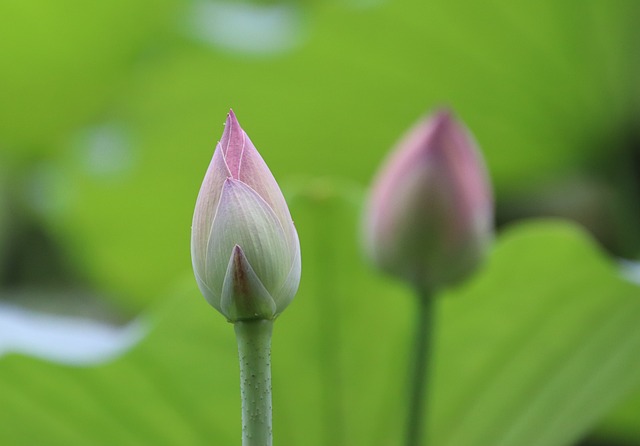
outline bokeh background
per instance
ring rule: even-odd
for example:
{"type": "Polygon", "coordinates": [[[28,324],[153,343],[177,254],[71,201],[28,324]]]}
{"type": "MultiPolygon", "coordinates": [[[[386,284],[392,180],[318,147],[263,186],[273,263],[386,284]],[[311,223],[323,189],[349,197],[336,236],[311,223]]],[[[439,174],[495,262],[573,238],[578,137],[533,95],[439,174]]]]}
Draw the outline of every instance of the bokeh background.
{"type": "MultiPolygon", "coordinates": [[[[180,310],[182,303],[200,299],[191,283],[189,243],[191,218],[198,188],[231,107],[276,176],[290,202],[302,240],[305,269],[299,300],[314,302],[338,295],[316,311],[298,302],[283,316],[292,326],[307,316],[324,339],[303,366],[282,349],[282,360],[331,387],[342,379],[333,350],[349,332],[349,323],[339,325],[340,314],[350,307],[339,284],[357,282],[370,273],[357,251],[357,225],[367,185],[392,145],[417,119],[437,107],[448,106],[471,128],[486,158],[495,188],[497,222],[500,229],[532,217],[555,216],[572,220],[593,234],[598,259],[614,268],[620,258],[631,270],[640,253],[640,3],[634,0],[490,1],[347,0],[219,1],[215,0],[0,1],[0,297],[4,303],[58,314],[89,317],[122,327],[139,316],[153,321],[180,310]],[[156,312],[168,300],[177,307],[156,312]],[[360,279],[349,280],[350,269],[357,269],[360,279]]],[[[5,386],[25,389],[27,401],[15,395],[0,404],[0,414],[15,425],[0,431],[11,445],[38,439],[38,423],[30,429],[15,427],[35,412],[46,418],[59,409],[49,391],[36,391],[43,375],[52,382],[94,379],[18,353],[0,362],[15,377],[36,369],[34,380],[5,386]]],[[[591,444],[640,444],[640,397],[629,387],[607,408],[608,418],[596,417],[569,441],[591,444]]],[[[235,346],[230,327],[212,311],[202,318],[223,340],[216,348],[232,359],[235,346]]],[[[95,444],[74,436],[75,417],[42,427],[49,439],[54,431],[69,444],[95,444]],[[68,422],[68,430],[50,427],[68,422]]],[[[332,412],[337,396],[322,398],[311,391],[303,407],[320,407],[327,426],[341,426],[332,412]]],[[[382,289],[402,300],[396,319],[400,326],[410,308],[410,292],[381,278],[382,289]]],[[[181,417],[165,416],[164,425],[185,428],[176,438],[183,444],[201,444],[181,417]]],[[[57,396],[72,415],[96,399],[77,390],[76,399],[57,396]]],[[[153,422],[122,416],[116,424],[123,432],[137,431],[136,424],[153,433],[153,422]]],[[[146,444],[171,444],[167,432],[157,437],[119,437],[119,443],[146,444]]],[[[318,444],[348,444],[349,427],[338,428],[318,444]]],[[[388,348],[400,365],[406,358],[396,347],[407,333],[399,328],[388,348]]],[[[234,384],[235,363],[214,362],[234,384]]],[[[235,387],[226,385],[220,400],[237,398],[235,387]]],[[[126,411],[115,395],[105,411],[126,411]]],[[[353,348],[377,355],[375,346],[353,342],[353,348]]],[[[552,283],[567,271],[557,271],[537,280],[552,283]]],[[[391,312],[382,297],[376,300],[381,315],[391,312]]],[[[174,354],[170,342],[166,350],[155,344],[160,357],[174,354]]],[[[112,426],[96,414],[97,431],[112,426]]],[[[207,433],[223,437],[218,444],[235,444],[219,431],[207,433]]],[[[353,294],[382,291],[352,287],[353,294]]],[[[192,391],[185,390],[177,400],[188,401],[192,391]]],[[[194,313],[209,311],[199,300],[194,313]]],[[[367,426],[365,415],[351,423],[367,426]]],[[[130,379],[123,376],[123,399],[130,379]]],[[[149,376],[164,373],[148,366],[149,376]]],[[[311,383],[290,384],[299,390],[311,383]]],[[[196,424],[207,425],[205,414],[196,424]]],[[[208,412],[199,405],[192,412],[208,412]]]]}

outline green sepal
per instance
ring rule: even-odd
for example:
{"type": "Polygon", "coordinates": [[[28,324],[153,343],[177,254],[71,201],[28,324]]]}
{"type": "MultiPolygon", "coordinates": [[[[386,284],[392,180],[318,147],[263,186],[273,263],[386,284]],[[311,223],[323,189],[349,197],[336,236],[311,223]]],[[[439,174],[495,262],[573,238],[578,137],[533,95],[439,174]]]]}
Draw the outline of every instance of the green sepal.
{"type": "Polygon", "coordinates": [[[231,322],[262,319],[270,320],[275,317],[277,308],[273,299],[260,280],[247,260],[240,246],[235,245],[227,268],[223,284],[221,303],[222,312],[231,322]]]}

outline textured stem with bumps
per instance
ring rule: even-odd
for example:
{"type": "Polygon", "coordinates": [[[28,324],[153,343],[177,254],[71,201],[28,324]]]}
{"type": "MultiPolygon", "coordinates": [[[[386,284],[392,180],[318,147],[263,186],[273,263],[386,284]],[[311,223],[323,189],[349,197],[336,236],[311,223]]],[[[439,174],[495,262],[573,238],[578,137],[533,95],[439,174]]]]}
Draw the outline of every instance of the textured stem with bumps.
{"type": "Polygon", "coordinates": [[[242,446],[272,446],[272,407],[270,350],[273,321],[267,320],[252,320],[250,321],[239,321],[234,324],[238,345],[240,369],[242,408],[242,446]]]}

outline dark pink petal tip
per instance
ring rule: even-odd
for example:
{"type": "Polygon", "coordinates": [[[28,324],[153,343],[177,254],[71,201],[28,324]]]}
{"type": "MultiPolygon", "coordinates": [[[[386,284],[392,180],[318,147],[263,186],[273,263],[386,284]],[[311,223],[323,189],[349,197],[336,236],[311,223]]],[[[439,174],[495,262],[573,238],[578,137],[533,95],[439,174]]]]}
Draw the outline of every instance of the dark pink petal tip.
{"type": "Polygon", "coordinates": [[[451,108],[445,106],[438,109],[433,113],[432,118],[432,119],[436,121],[443,120],[455,120],[455,115],[451,108]]]}
{"type": "Polygon", "coordinates": [[[424,122],[428,125],[433,129],[432,138],[436,137],[437,135],[450,129],[456,126],[456,119],[452,111],[446,108],[443,108],[436,111],[432,116],[425,118],[424,122]]]}
{"type": "Polygon", "coordinates": [[[224,131],[220,143],[227,166],[231,174],[235,179],[239,178],[239,172],[247,138],[236,117],[232,110],[229,111],[225,125],[224,131]]]}
{"type": "Polygon", "coordinates": [[[231,120],[232,121],[237,123],[237,119],[233,109],[230,109],[227,115],[227,119],[226,121],[228,124],[231,120]]]}

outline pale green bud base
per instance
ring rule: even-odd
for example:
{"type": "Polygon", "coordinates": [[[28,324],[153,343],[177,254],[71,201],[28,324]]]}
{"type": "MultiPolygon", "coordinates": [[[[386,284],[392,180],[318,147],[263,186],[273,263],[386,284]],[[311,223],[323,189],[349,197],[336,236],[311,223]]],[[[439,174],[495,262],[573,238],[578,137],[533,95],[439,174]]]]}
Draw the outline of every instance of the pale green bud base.
{"type": "Polygon", "coordinates": [[[408,397],[409,405],[407,417],[406,446],[421,446],[424,433],[423,428],[426,422],[427,410],[425,400],[428,381],[432,346],[432,336],[434,329],[435,297],[431,293],[422,291],[417,293],[417,301],[418,305],[415,332],[414,349],[411,356],[412,361],[410,365],[412,369],[409,384],[409,393],[408,397]]]}
{"type": "Polygon", "coordinates": [[[240,365],[241,396],[242,402],[242,446],[272,446],[272,411],[270,350],[273,321],[269,320],[236,321],[234,326],[237,339],[240,365]]]}

